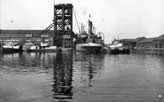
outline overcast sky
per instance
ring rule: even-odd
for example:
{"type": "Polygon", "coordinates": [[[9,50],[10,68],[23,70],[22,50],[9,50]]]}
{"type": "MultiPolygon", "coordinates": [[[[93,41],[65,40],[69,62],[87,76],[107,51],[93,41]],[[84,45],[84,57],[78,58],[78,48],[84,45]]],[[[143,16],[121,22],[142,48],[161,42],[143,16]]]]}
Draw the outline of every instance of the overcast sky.
{"type": "MultiPolygon", "coordinates": [[[[52,23],[53,17],[53,6],[55,1],[55,4],[64,3],[72,3],[74,6],[74,8],[79,24],[83,22],[85,25],[87,22],[88,16],[90,12],[90,14],[97,32],[103,32],[105,35],[105,42],[107,43],[112,41],[113,37],[115,37],[119,36],[119,38],[132,38],[144,36],[149,37],[155,37],[164,34],[164,0],[0,0],[0,29],[43,29],[45,28],[52,23]]],[[[78,31],[77,25],[74,18],[73,29],[75,32],[79,32],[78,31]]]]}

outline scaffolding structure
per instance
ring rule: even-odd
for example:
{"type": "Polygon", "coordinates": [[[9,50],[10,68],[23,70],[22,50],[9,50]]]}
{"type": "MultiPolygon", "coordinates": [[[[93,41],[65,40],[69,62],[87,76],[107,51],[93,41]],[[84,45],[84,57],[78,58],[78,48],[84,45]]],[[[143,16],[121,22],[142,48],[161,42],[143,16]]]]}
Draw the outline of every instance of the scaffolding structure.
{"type": "Polygon", "coordinates": [[[72,48],[73,46],[72,38],[73,34],[72,27],[73,29],[73,5],[71,4],[57,4],[59,5],[54,5],[54,45],[55,45],[59,47],[68,48],[72,48]]]}

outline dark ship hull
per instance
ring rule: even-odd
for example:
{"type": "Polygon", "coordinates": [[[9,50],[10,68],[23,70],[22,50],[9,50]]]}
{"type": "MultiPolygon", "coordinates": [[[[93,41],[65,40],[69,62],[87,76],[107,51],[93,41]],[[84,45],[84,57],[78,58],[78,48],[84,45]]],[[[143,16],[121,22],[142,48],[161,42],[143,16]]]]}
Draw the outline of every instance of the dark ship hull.
{"type": "Polygon", "coordinates": [[[83,44],[78,44],[76,45],[76,49],[77,51],[86,52],[93,53],[97,53],[101,52],[101,50],[103,46],[101,44],[93,43],[85,43],[83,44]]]}
{"type": "Polygon", "coordinates": [[[113,54],[130,54],[130,49],[121,49],[123,50],[117,49],[110,49],[110,53],[113,54]]]}

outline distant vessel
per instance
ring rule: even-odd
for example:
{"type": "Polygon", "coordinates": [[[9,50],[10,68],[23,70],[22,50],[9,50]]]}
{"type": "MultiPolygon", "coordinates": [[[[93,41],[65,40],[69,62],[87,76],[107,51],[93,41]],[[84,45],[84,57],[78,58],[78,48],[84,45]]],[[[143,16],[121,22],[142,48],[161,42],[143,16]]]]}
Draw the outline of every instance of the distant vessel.
{"type": "Polygon", "coordinates": [[[78,44],[77,43],[76,48],[78,51],[82,51],[93,52],[97,53],[100,52],[103,46],[101,44],[89,42],[90,43],[86,43],[78,44]]]}
{"type": "Polygon", "coordinates": [[[4,42],[1,46],[1,52],[6,53],[15,53],[22,52],[22,46],[16,43],[10,42],[4,42]]]}
{"type": "Polygon", "coordinates": [[[33,42],[27,42],[29,43],[25,43],[23,47],[23,50],[29,52],[53,52],[57,50],[57,47],[55,46],[51,46],[47,43],[40,42],[42,43],[38,44],[37,45],[32,43],[33,42]]]}
{"type": "Polygon", "coordinates": [[[92,21],[90,20],[88,20],[88,33],[84,32],[81,32],[81,33],[78,38],[76,42],[76,48],[75,46],[76,51],[90,52],[93,53],[99,53],[103,47],[104,43],[102,39],[102,37],[99,33],[99,35],[97,35],[94,33],[93,32],[94,28],[92,24],[92,21]]]}
{"type": "Polygon", "coordinates": [[[120,41],[115,39],[111,42],[113,43],[109,46],[110,52],[112,54],[129,54],[130,52],[130,48],[123,46],[123,43],[119,42],[120,41]]]}

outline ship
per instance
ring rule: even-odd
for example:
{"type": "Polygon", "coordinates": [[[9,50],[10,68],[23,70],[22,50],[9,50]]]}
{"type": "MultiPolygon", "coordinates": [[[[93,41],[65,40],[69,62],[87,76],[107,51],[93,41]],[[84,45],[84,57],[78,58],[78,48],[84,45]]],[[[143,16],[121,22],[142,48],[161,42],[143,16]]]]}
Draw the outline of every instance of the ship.
{"type": "Polygon", "coordinates": [[[20,43],[7,42],[4,42],[1,44],[0,51],[0,52],[5,53],[17,53],[22,52],[22,46],[18,44],[20,43]]]}
{"type": "Polygon", "coordinates": [[[127,47],[123,45],[124,44],[119,41],[120,40],[114,39],[112,42],[112,43],[109,47],[110,50],[109,50],[111,54],[129,54],[130,52],[130,48],[127,47]]]}
{"type": "MultiPolygon", "coordinates": [[[[96,34],[94,31],[95,27],[93,27],[93,24],[91,20],[89,19],[88,20],[88,33],[85,31],[80,33],[77,39],[75,46],[75,50],[78,51],[85,52],[96,53],[100,53],[104,45],[104,42],[102,37],[102,33],[100,33],[96,34]]],[[[90,18],[90,16],[88,17],[90,18]]]]}
{"type": "Polygon", "coordinates": [[[57,51],[57,47],[55,46],[50,46],[50,44],[49,43],[41,42],[39,43],[41,44],[35,44],[31,42],[28,42],[24,44],[23,49],[24,51],[31,52],[53,52],[57,51]]]}

